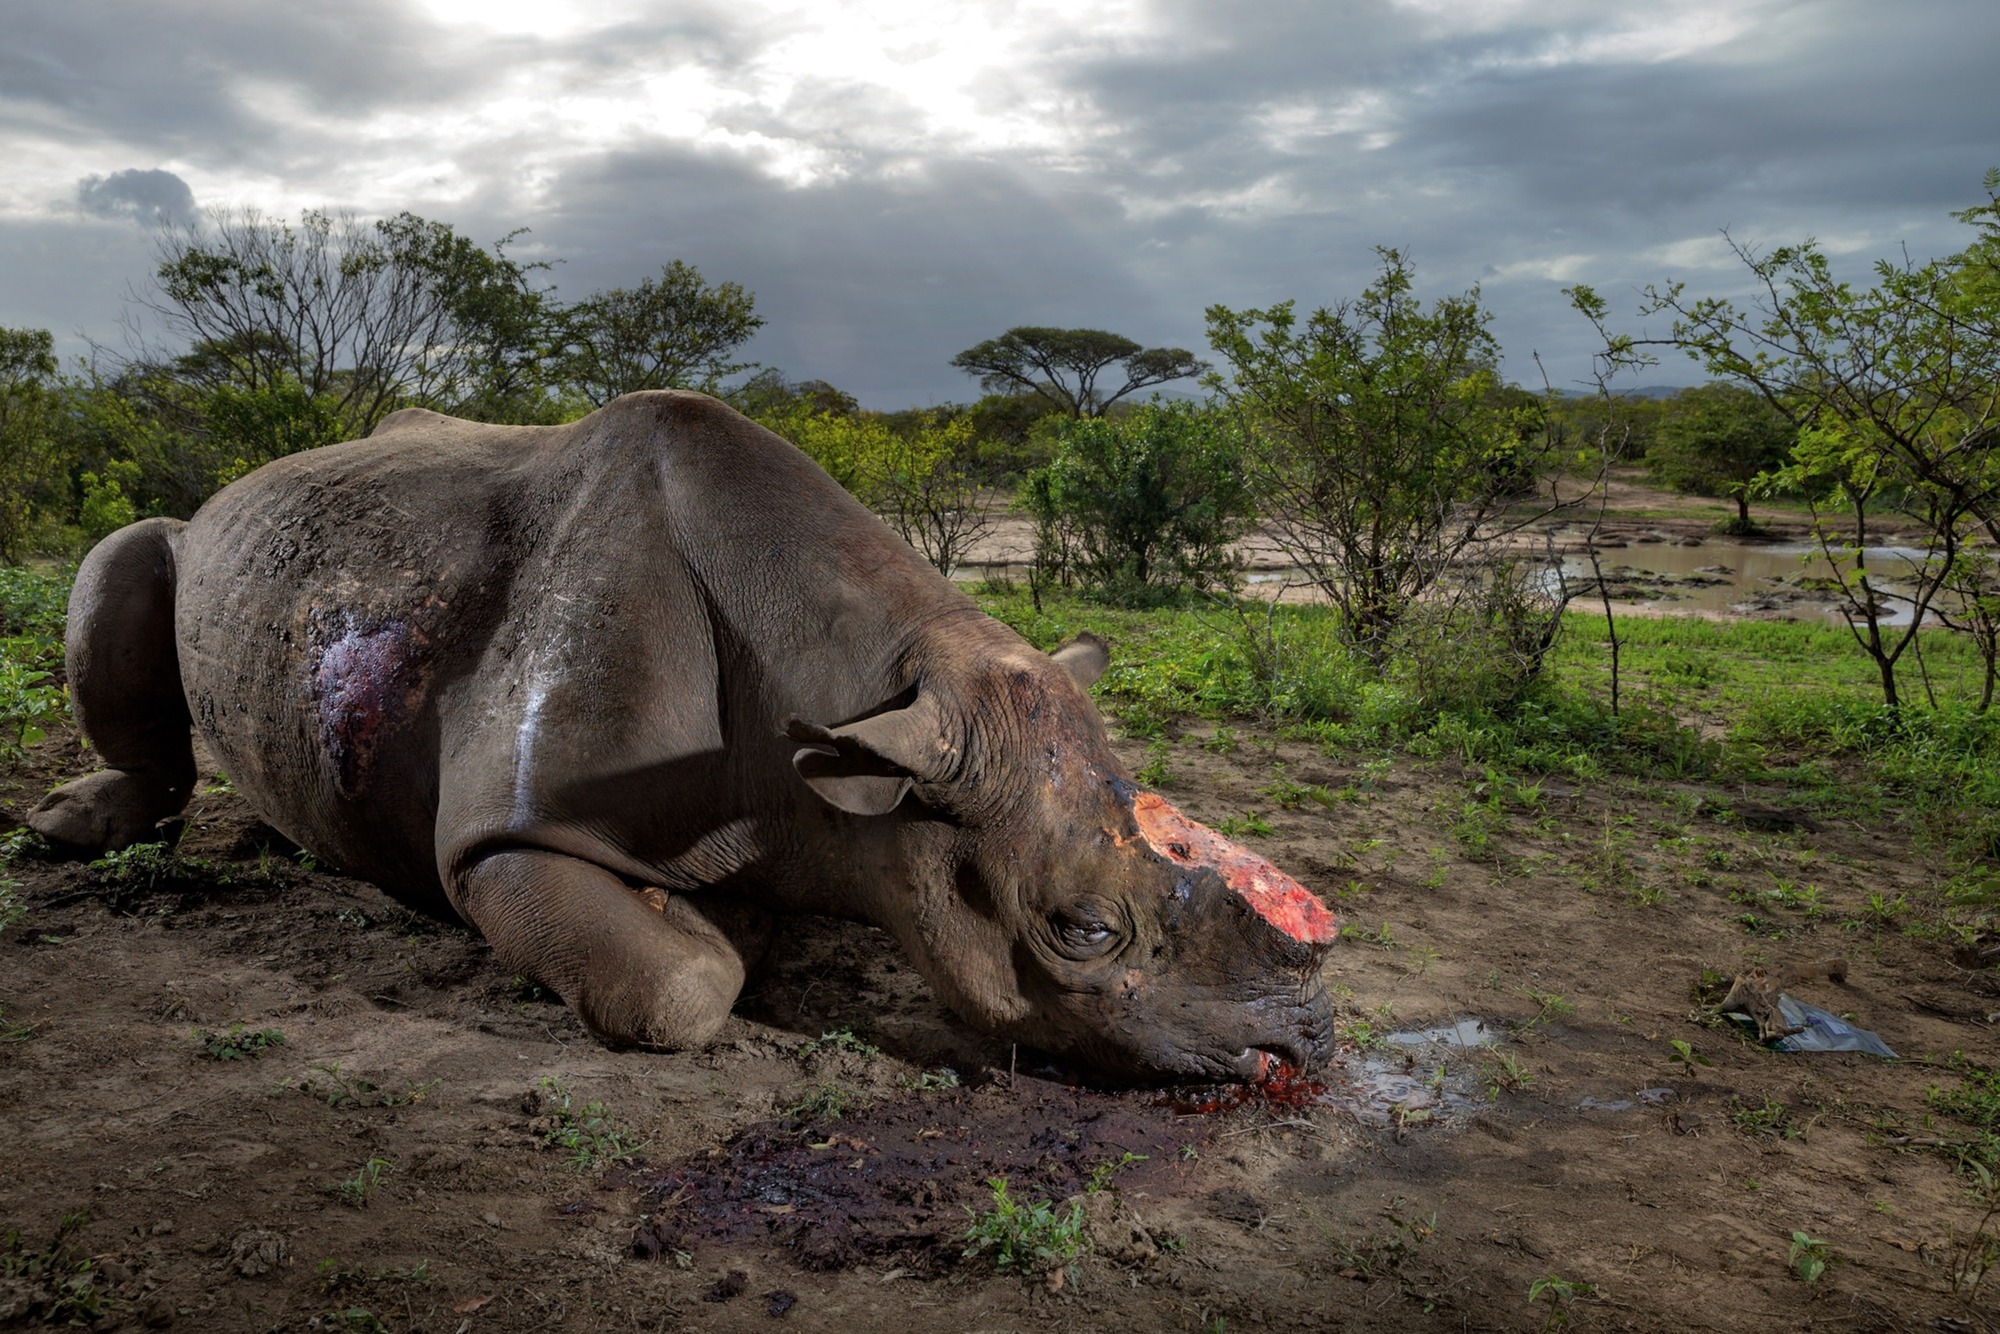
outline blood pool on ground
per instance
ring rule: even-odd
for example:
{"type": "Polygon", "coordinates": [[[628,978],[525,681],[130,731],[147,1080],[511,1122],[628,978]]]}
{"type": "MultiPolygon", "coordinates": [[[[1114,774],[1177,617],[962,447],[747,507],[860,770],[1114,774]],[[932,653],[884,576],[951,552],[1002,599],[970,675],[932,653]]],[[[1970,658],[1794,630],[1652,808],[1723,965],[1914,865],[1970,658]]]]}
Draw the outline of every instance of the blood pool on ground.
{"type": "Polygon", "coordinates": [[[1338,920],[1314,895],[1266,860],[1189,818],[1158,794],[1142,791],[1133,796],[1133,812],[1141,835],[1156,852],[1179,865],[1211,867],[1269,923],[1295,940],[1315,944],[1330,944],[1338,937],[1338,920]]]}

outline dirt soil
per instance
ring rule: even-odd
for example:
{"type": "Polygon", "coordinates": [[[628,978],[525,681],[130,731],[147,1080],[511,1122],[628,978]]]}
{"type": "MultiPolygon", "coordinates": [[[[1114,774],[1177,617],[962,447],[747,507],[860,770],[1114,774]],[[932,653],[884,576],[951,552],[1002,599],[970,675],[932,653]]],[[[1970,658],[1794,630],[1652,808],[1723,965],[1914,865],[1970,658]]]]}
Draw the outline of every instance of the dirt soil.
{"type": "MultiPolygon", "coordinates": [[[[1245,727],[1177,738],[1166,790],[1211,824],[1256,811],[1273,832],[1244,835],[1334,905],[1354,931],[1330,964],[1349,1039],[1325,1078],[1261,1093],[1096,1089],[972,1033],[940,1007],[879,931],[823,920],[794,921],[712,1051],[674,1056],[607,1050],[461,928],[410,914],[369,886],[302,866],[235,796],[213,784],[196,799],[177,864],[113,873],[16,857],[27,916],[0,939],[0,1229],[11,1229],[0,1277],[0,1327],[56,1317],[113,1329],[456,1331],[677,1329],[1092,1330],[1995,1328],[1994,1282],[1973,1297],[1951,1291],[1955,1248],[1979,1223],[1943,1143],[1964,1129],[1927,1113],[1925,1087],[1958,1085],[1939,1065],[1768,1051],[1703,1018],[1693,996],[1703,972],[1847,959],[1848,980],[1798,983],[1800,997],[1854,1017],[1908,1058],[1995,1057],[2000,979],[1861,911],[1868,894],[1921,896],[1937,875],[1901,827],[1790,807],[1785,793],[1624,782],[1491,790],[1450,762],[1349,763],[1245,727]],[[966,1222],[1004,1175],[1014,1203],[1081,1207],[1090,1248],[1070,1266],[964,1259],[966,1222]],[[1385,1045],[1386,1034],[1481,1018],[1495,1048],[1385,1045]],[[1795,1232],[1826,1243],[1833,1266],[1810,1285],[1788,1266],[1795,1232]]],[[[0,781],[0,828],[88,760],[73,737],[55,737],[0,781]]]]}

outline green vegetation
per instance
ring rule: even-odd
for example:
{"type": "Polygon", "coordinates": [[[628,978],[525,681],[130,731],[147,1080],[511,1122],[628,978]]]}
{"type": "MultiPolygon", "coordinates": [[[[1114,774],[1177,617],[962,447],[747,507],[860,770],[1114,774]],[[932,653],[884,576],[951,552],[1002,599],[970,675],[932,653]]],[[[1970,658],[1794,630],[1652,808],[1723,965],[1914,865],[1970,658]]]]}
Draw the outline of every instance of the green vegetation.
{"type": "Polygon", "coordinates": [[[1803,1282],[1811,1284],[1819,1280],[1836,1259],[1829,1244],[1823,1240],[1813,1238],[1802,1231],[1793,1231],[1787,1260],[1794,1275],[1803,1282]]]}
{"type": "Polygon", "coordinates": [[[355,1175],[327,1188],[342,1203],[355,1208],[365,1207],[371,1197],[381,1184],[383,1176],[392,1167],[387,1160],[371,1156],[360,1167],[355,1175]]]}
{"type": "Polygon", "coordinates": [[[1591,1283],[1567,1279],[1558,1274],[1551,1273],[1535,1280],[1530,1286],[1528,1296],[1529,1304],[1546,1303],[1547,1310],[1543,1326],[1544,1333],[1567,1329],[1571,1323],[1570,1304],[1578,1298],[1595,1295],[1596,1289],[1591,1283]]]}
{"type": "Polygon", "coordinates": [[[809,1039],[798,1048],[797,1054],[802,1060],[824,1053],[850,1053],[867,1059],[881,1056],[880,1049],[857,1036],[849,1026],[843,1026],[824,1033],[818,1039],[809,1039]]]}
{"type": "Polygon", "coordinates": [[[969,1225],[964,1235],[964,1259],[986,1257],[995,1269],[1037,1276],[1068,1267],[1079,1257],[1086,1245],[1084,1211],[1081,1202],[1073,1201],[1065,1209],[1046,1201],[1019,1202],[1010,1196],[1007,1177],[988,1179],[992,1200],[988,1209],[976,1211],[967,1206],[969,1225]]]}
{"type": "Polygon", "coordinates": [[[344,1073],[340,1061],[314,1067],[312,1074],[281,1080],[267,1092],[274,1097],[288,1091],[295,1091],[326,1103],[328,1107],[337,1110],[375,1107],[396,1108],[420,1104],[443,1083],[439,1077],[420,1082],[405,1078],[403,1091],[386,1089],[366,1079],[344,1073]]]}
{"type": "Polygon", "coordinates": [[[271,1048],[284,1045],[286,1041],[284,1033],[276,1028],[251,1030],[239,1022],[223,1032],[197,1027],[191,1036],[204,1056],[217,1061],[256,1060],[266,1054],[271,1048]]]}
{"type": "Polygon", "coordinates": [[[614,1120],[604,1102],[594,1102],[578,1107],[569,1088],[556,1077],[546,1076],[538,1081],[544,1113],[536,1120],[543,1144],[568,1152],[571,1164],[581,1172],[612,1163],[630,1161],[646,1146],[630,1130],[614,1120]]]}
{"type": "Polygon", "coordinates": [[[1659,482],[1679,492],[1728,497],[1737,505],[1737,518],[1718,525],[1719,531],[1748,536],[1758,531],[1749,514],[1749,502],[1764,475],[1786,466],[1798,432],[1787,419],[1758,393],[1729,382],[1717,382],[1684,391],[1666,405],[1644,457],[1651,472],[1659,482]]]}
{"type": "Polygon", "coordinates": [[[1248,470],[1275,539],[1341,613],[1336,624],[1342,640],[1376,668],[1388,661],[1411,619],[1477,622],[1490,595],[1509,584],[1508,562],[1464,561],[1528,520],[1508,503],[1536,492],[1555,448],[1544,408],[1534,395],[1506,391],[1494,371],[1500,353],[1477,289],[1425,306],[1415,294],[1415,272],[1399,251],[1378,248],[1382,272],[1356,299],[1316,310],[1301,324],[1290,300],[1262,310],[1208,309],[1209,341],[1227,364],[1228,378],[1210,377],[1222,400],[1244,422],[1248,470]]]}
{"type": "Polygon", "coordinates": [[[1098,1194],[1110,1187],[1113,1180],[1119,1172],[1130,1166],[1147,1160],[1149,1156],[1126,1151],[1118,1158],[1101,1164],[1093,1169],[1086,1183],[1085,1192],[1093,1195],[1098,1194]]]}
{"type": "Polygon", "coordinates": [[[77,1243],[76,1234],[90,1221],[87,1210],[64,1216],[47,1245],[31,1250],[19,1229],[8,1229],[0,1256],[0,1278],[7,1280],[13,1296],[26,1299],[16,1314],[38,1318],[43,1325],[93,1326],[111,1319],[122,1303],[101,1282],[96,1263],[77,1243]]]}
{"type": "Polygon", "coordinates": [[[1113,602],[1145,604],[1187,589],[1225,588],[1236,571],[1230,545],[1252,522],[1252,498],[1243,470],[1240,432],[1228,417],[1186,404],[1154,403],[1116,419],[1085,417],[1063,423],[1050,464],[1027,475],[1022,497],[1036,524],[1034,588],[1074,582],[1113,602]]]}

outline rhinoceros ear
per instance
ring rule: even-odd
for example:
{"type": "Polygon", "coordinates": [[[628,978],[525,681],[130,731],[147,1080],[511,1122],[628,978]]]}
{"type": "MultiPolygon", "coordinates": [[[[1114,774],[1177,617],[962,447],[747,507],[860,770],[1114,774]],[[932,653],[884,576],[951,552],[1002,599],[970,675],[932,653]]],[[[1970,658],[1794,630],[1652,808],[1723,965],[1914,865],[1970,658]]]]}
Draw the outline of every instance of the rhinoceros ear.
{"type": "Polygon", "coordinates": [[[1102,638],[1086,630],[1080,633],[1072,640],[1053,651],[1051,658],[1066,669],[1079,685],[1087,689],[1103,675],[1109,664],[1109,646],[1102,638]]]}
{"type": "Polygon", "coordinates": [[[794,768],[822,800],[847,813],[868,816],[883,815],[894,809],[915,782],[944,777],[956,756],[956,746],[944,734],[939,711],[931,697],[921,695],[915,703],[830,729],[795,717],[785,723],[785,735],[804,746],[793,755],[794,768]]]}

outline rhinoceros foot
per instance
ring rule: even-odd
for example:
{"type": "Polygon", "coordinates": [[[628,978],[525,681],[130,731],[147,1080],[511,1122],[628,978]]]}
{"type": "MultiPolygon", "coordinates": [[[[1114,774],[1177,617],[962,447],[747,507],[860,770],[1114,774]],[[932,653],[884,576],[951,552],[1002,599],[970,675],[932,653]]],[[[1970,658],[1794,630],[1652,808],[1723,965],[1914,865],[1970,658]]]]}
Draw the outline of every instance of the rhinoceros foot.
{"type": "Polygon", "coordinates": [[[109,768],[65,784],[48,794],[26,817],[26,823],[58,850],[76,856],[96,857],[156,838],[157,821],[179,809],[180,803],[154,778],[109,768]]]}

